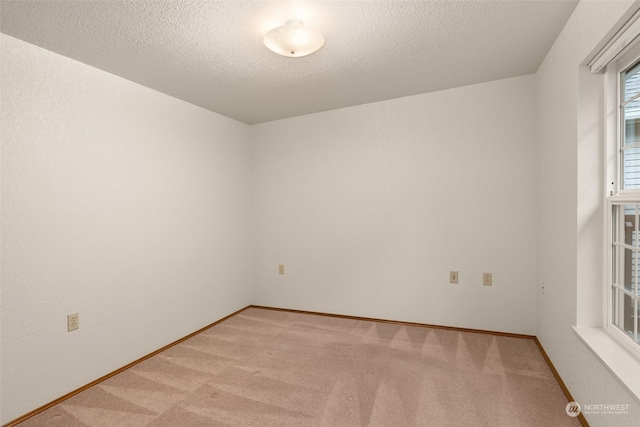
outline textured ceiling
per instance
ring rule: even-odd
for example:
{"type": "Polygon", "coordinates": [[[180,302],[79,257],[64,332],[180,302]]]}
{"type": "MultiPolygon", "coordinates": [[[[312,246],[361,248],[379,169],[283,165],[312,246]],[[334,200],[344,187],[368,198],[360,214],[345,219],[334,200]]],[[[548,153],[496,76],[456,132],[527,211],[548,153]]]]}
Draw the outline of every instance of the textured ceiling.
{"type": "Polygon", "coordinates": [[[576,5],[578,1],[481,1],[208,1],[186,0],[136,1],[91,0],[57,1],[1,0],[0,5],[0,30],[7,34],[243,122],[250,124],[532,73],[537,69],[576,5]],[[298,19],[324,33],[326,44],[320,51],[303,58],[280,57],[262,45],[262,34],[289,19],[298,19]]]}

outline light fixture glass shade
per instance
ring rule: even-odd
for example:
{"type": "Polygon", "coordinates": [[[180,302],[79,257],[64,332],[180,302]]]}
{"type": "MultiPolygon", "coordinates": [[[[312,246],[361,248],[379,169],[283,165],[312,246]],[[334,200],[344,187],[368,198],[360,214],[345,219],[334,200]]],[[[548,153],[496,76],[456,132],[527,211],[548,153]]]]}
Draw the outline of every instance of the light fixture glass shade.
{"type": "Polygon", "coordinates": [[[324,45],[324,36],[318,31],[304,26],[302,22],[298,20],[289,20],[282,26],[274,28],[265,34],[263,41],[266,47],[278,54],[289,57],[300,57],[308,55],[317,51],[324,45]]]}

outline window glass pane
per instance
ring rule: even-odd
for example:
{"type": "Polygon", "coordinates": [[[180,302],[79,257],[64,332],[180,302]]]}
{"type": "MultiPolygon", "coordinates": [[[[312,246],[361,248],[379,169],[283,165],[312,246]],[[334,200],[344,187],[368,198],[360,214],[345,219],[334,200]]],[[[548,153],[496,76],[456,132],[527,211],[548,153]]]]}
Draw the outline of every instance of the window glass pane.
{"type": "Polygon", "coordinates": [[[640,142],[640,117],[637,117],[639,112],[640,108],[637,108],[636,109],[636,104],[640,104],[640,97],[625,107],[625,145],[636,144],[634,143],[640,142]]]}
{"type": "Polygon", "coordinates": [[[635,341],[639,343],[640,343],[640,301],[637,299],[635,299],[636,306],[635,309],[636,315],[635,319],[636,327],[636,332],[635,341]]]}
{"type": "Polygon", "coordinates": [[[623,146],[622,155],[622,180],[624,189],[640,189],[640,148],[632,145],[640,143],[640,97],[633,99],[640,94],[640,65],[636,64],[630,69],[621,74],[622,103],[621,108],[623,126],[622,131],[623,146]]]}
{"type": "Polygon", "coordinates": [[[622,248],[613,245],[612,250],[612,258],[611,279],[612,283],[619,284],[620,282],[620,277],[618,265],[619,265],[619,260],[622,255],[622,248]]]}
{"type": "Polygon", "coordinates": [[[634,97],[640,90],[640,62],[638,62],[633,65],[621,73],[622,78],[623,90],[623,103],[625,103],[630,99],[634,97]]]}
{"type": "Polygon", "coordinates": [[[624,189],[636,189],[640,188],[640,147],[633,146],[623,149],[623,175],[624,189]]]}
{"type": "Polygon", "coordinates": [[[624,241],[624,243],[628,245],[635,246],[637,247],[637,236],[636,217],[636,213],[637,207],[634,205],[624,205],[623,212],[624,213],[622,226],[619,233],[624,233],[624,240],[621,235],[620,241],[624,241]]]}
{"type": "Polygon", "coordinates": [[[611,291],[612,300],[611,303],[611,323],[616,326],[619,326],[621,317],[619,316],[621,306],[622,306],[624,301],[621,299],[622,294],[618,288],[612,286],[611,291]]]}
{"type": "Polygon", "coordinates": [[[635,338],[634,333],[634,321],[638,321],[633,314],[635,306],[635,300],[631,298],[628,294],[623,293],[620,289],[614,288],[613,297],[614,298],[613,305],[615,310],[614,315],[612,320],[613,324],[631,336],[635,338]]]}
{"type": "Polygon", "coordinates": [[[624,258],[621,263],[620,273],[622,281],[618,284],[630,291],[633,290],[636,279],[637,261],[637,252],[628,249],[624,249],[624,258]]]}

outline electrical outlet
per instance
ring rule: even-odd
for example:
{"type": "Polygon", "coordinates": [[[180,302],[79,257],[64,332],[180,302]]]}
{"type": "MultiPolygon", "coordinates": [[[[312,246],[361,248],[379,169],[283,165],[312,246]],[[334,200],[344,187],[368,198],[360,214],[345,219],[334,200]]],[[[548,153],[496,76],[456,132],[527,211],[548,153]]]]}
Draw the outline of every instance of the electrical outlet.
{"type": "Polygon", "coordinates": [[[69,332],[75,330],[79,329],[79,313],[75,313],[67,316],[68,330],[69,332]]]}
{"type": "Polygon", "coordinates": [[[492,286],[492,273],[483,273],[483,285],[486,286],[492,286]]]}
{"type": "Polygon", "coordinates": [[[450,271],[450,283],[455,284],[459,283],[458,282],[458,272],[456,271],[450,271]]]}
{"type": "Polygon", "coordinates": [[[281,274],[285,274],[285,268],[284,264],[279,264],[278,273],[281,274]]]}

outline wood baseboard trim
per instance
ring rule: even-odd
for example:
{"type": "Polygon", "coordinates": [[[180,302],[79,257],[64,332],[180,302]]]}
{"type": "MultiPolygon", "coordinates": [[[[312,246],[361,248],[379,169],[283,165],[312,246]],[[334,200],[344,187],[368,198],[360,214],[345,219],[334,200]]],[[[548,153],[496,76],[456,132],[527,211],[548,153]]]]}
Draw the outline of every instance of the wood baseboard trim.
{"type": "MultiPolygon", "coordinates": [[[[462,332],[486,334],[509,337],[534,340],[549,367],[568,400],[575,401],[549,358],[541,343],[536,336],[476,329],[454,327],[402,321],[346,315],[300,310],[254,305],[249,305],[202,328],[130,363],[54,400],[4,425],[3,427],[13,427],[30,418],[78,394],[126,370],[216,325],[228,319],[237,315],[250,308],[254,308],[284,312],[317,315],[328,317],[377,322],[429,328],[450,330],[462,332]]],[[[584,427],[589,427],[589,424],[582,413],[577,417],[584,427]]]]}
{"type": "Polygon", "coordinates": [[[317,315],[321,316],[357,320],[370,321],[382,323],[398,324],[399,325],[421,327],[437,329],[442,329],[463,332],[485,334],[515,338],[530,339],[535,339],[536,337],[531,335],[520,334],[465,328],[427,324],[411,322],[384,319],[364,317],[327,313],[274,307],[255,305],[250,305],[249,308],[254,308],[285,312],[317,315]]]}
{"type": "Polygon", "coordinates": [[[144,361],[204,331],[250,308],[252,306],[247,306],[204,327],[190,334],[171,343],[140,358],[93,381],[46,404],[4,425],[3,427],[13,427],[30,418],[68,399],[106,380],[144,361]]]}
{"type": "MultiPolygon", "coordinates": [[[[561,388],[568,400],[568,402],[573,402],[575,401],[573,397],[560,376],[543,347],[541,343],[536,336],[534,340],[538,347],[542,355],[561,388]]],[[[583,427],[590,427],[588,422],[582,412],[577,417],[583,427]]]]}
{"type": "MultiPolygon", "coordinates": [[[[273,307],[256,305],[250,305],[249,308],[255,308],[278,311],[305,314],[310,314],[329,317],[378,322],[430,328],[451,330],[462,332],[476,333],[534,340],[548,366],[569,402],[573,402],[574,399],[547,354],[542,345],[536,336],[492,331],[464,328],[436,325],[382,319],[335,314],[273,307]]],[[[577,417],[583,427],[591,427],[582,412],[577,417]]]]}

